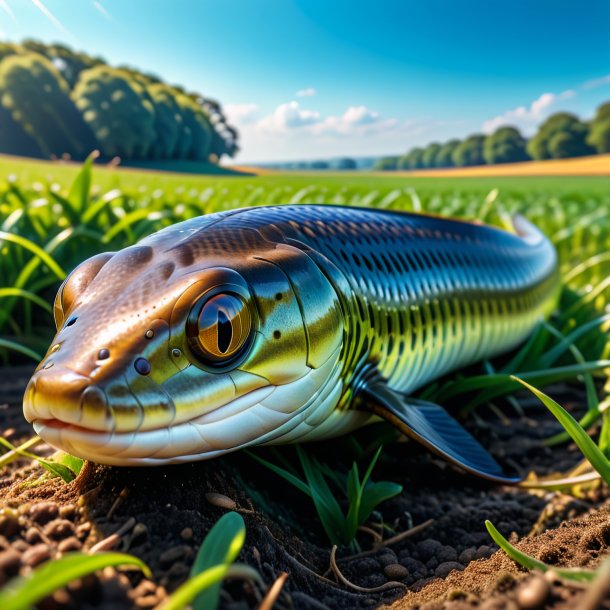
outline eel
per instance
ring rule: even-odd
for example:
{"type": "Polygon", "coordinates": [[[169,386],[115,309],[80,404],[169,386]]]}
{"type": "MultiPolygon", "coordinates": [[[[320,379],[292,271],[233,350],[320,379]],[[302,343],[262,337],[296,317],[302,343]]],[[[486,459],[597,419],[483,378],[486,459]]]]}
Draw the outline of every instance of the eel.
{"type": "Polygon", "coordinates": [[[80,264],[63,282],[53,305],[57,334],[26,388],[23,415],[46,442],[75,455],[108,465],[154,465],[206,459],[254,445],[289,443],[333,438],[382,418],[460,469],[496,482],[514,482],[488,451],[441,406],[411,397],[418,389],[452,371],[514,349],[556,308],[560,287],[557,255],[551,242],[521,215],[513,218],[514,231],[438,216],[329,205],[288,205],[238,209],[193,218],[165,228],[116,253],[101,253],[80,264]]]}

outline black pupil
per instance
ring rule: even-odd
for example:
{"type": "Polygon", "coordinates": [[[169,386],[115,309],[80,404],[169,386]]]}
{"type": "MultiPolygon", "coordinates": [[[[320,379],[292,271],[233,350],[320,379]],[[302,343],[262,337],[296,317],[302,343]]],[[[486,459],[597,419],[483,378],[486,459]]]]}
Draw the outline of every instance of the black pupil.
{"type": "Polygon", "coordinates": [[[218,331],[217,335],[218,339],[218,351],[223,354],[227,352],[231,344],[233,332],[231,322],[227,315],[223,310],[218,310],[218,331]]]}

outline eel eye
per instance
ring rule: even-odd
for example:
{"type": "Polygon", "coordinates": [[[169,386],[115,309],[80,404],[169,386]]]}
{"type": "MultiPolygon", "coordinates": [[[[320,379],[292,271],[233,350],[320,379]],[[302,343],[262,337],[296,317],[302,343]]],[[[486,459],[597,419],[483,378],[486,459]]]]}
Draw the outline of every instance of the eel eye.
{"type": "Polygon", "coordinates": [[[187,324],[187,335],[189,343],[196,353],[204,359],[205,363],[212,365],[225,364],[241,354],[248,338],[251,336],[252,322],[250,311],[247,304],[241,296],[235,294],[221,293],[208,298],[204,297],[192,307],[187,324]]]}

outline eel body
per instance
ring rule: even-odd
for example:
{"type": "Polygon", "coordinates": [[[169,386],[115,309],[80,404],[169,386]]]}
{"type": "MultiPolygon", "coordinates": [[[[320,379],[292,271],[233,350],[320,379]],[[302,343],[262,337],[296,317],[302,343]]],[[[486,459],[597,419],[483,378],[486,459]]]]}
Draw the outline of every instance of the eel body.
{"type": "Polygon", "coordinates": [[[381,416],[435,452],[468,471],[498,481],[510,480],[495,461],[442,407],[410,398],[413,392],[450,371],[516,348],[555,307],[559,291],[557,256],[551,243],[523,217],[515,217],[513,233],[484,225],[424,215],[322,205],[293,205],[242,209],[195,218],[164,229],[119,252],[99,254],[76,267],[60,288],[55,303],[56,337],[29,384],[24,399],[24,414],[44,439],[67,452],[102,463],[118,465],[149,465],[205,459],[248,446],[324,439],[344,434],[381,416]]]}

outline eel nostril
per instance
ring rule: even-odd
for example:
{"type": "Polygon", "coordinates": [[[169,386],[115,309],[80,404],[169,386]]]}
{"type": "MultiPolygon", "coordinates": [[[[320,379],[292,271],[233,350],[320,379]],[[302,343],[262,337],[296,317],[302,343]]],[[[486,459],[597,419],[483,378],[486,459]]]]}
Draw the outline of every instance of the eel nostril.
{"type": "Polygon", "coordinates": [[[107,348],[103,348],[99,350],[98,355],[98,360],[104,360],[109,358],[110,354],[109,350],[107,348]]]}
{"type": "Polygon", "coordinates": [[[134,363],[134,367],[137,372],[142,375],[148,375],[151,370],[151,366],[148,360],[142,357],[138,357],[134,363]]]}

